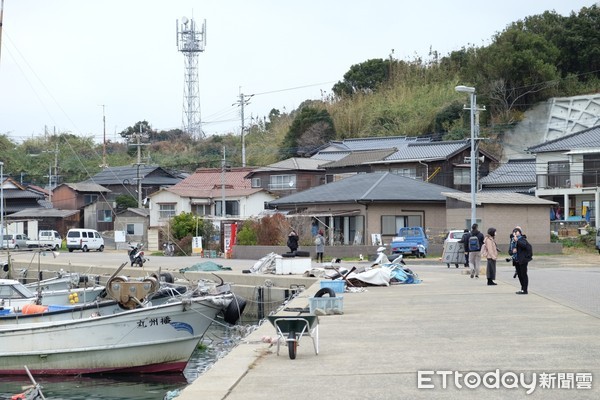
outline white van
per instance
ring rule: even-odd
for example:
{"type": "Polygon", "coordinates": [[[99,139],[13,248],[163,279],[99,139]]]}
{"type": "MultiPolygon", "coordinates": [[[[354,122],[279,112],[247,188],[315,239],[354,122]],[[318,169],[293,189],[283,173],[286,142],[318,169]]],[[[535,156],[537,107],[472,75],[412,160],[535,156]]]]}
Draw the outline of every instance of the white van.
{"type": "Polygon", "coordinates": [[[66,245],[69,252],[76,250],[81,250],[84,252],[91,250],[96,250],[102,252],[104,249],[104,240],[100,234],[96,230],[90,229],[70,229],[67,234],[66,241],[66,245]]]}

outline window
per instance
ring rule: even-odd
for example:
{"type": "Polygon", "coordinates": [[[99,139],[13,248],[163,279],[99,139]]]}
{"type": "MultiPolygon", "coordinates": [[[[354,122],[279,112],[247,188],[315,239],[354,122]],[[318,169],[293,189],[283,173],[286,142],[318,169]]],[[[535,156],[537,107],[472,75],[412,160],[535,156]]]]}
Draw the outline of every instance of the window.
{"type": "Polygon", "coordinates": [[[85,195],[84,196],[84,205],[86,205],[90,204],[94,202],[98,199],[98,195],[94,194],[87,194],[85,195]]]}
{"type": "Polygon", "coordinates": [[[100,222],[112,222],[112,214],[111,210],[97,210],[97,217],[98,217],[97,221],[100,222]]]}
{"type": "Polygon", "coordinates": [[[470,169],[468,168],[454,168],[453,174],[454,178],[454,185],[470,185],[471,181],[470,176],[470,169]]]}
{"type": "Polygon", "coordinates": [[[252,178],[251,183],[251,187],[254,188],[260,188],[262,186],[261,183],[261,178],[259,177],[257,178],[252,178]]]}
{"type": "Polygon", "coordinates": [[[393,215],[384,215],[381,217],[382,235],[392,235],[396,236],[399,229],[403,227],[418,226],[422,226],[422,222],[421,215],[391,216],[393,215]]]}
{"type": "Polygon", "coordinates": [[[211,207],[210,205],[206,204],[194,204],[196,205],[192,205],[191,210],[192,214],[199,216],[210,215],[211,207]]]}
{"type": "Polygon", "coordinates": [[[130,223],[126,225],[126,231],[127,235],[131,235],[142,236],[144,231],[144,224],[142,223],[130,223]]]}
{"type": "Polygon", "coordinates": [[[276,190],[296,189],[296,175],[271,175],[270,180],[269,189],[276,190]]]}
{"type": "Polygon", "coordinates": [[[175,216],[176,214],[176,204],[172,203],[174,204],[160,204],[159,207],[159,218],[162,219],[169,219],[175,216]]]}
{"type": "Polygon", "coordinates": [[[567,188],[571,186],[570,177],[570,170],[568,162],[548,162],[548,183],[549,187],[558,187],[567,188]]]}
{"type": "MultiPolygon", "coordinates": [[[[226,215],[233,216],[239,216],[239,201],[230,201],[228,200],[224,203],[226,204],[225,213],[226,215]]],[[[217,216],[221,216],[222,214],[222,201],[216,201],[215,204],[215,215],[217,216]]]]}
{"type": "Polygon", "coordinates": [[[391,173],[407,177],[414,179],[416,179],[416,168],[397,168],[395,169],[391,169],[391,173]]]}

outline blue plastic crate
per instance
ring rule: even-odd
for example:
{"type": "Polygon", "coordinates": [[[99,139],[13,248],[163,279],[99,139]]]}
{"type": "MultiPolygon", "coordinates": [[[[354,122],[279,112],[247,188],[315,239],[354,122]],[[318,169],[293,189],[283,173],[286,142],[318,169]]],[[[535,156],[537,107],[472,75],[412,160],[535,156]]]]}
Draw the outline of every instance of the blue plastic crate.
{"type": "Polygon", "coordinates": [[[320,283],[320,287],[323,288],[329,288],[333,289],[335,293],[344,293],[345,291],[345,281],[341,280],[321,280],[320,283]]]}
{"type": "Polygon", "coordinates": [[[328,296],[321,297],[309,297],[309,302],[310,314],[315,314],[315,310],[319,309],[323,310],[326,314],[338,314],[343,313],[343,296],[330,297],[328,296]]]}

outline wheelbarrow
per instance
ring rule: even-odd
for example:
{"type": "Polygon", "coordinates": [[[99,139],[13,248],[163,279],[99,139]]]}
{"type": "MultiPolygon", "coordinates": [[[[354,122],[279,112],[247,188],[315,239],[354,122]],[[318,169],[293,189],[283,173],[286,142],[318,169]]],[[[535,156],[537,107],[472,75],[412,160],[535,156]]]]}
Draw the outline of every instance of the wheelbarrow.
{"type": "Polygon", "coordinates": [[[289,356],[292,360],[296,358],[297,348],[299,344],[300,340],[303,336],[308,336],[312,339],[315,352],[318,356],[318,316],[314,315],[296,316],[289,316],[274,315],[266,317],[276,329],[277,335],[277,355],[279,355],[280,345],[281,341],[285,341],[287,344],[289,356]]]}

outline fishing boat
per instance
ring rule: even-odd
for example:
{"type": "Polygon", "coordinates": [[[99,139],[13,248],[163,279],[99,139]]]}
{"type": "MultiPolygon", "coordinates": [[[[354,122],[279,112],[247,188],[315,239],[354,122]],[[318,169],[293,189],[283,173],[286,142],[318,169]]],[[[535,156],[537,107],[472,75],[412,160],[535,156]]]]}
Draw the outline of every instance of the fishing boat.
{"type": "MultiPolygon", "coordinates": [[[[237,296],[230,292],[227,285],[216,286],[213,293],[202,294],[195,291],[186,296],[171,297],[161,304],[145,304],[140,300],[157,291],[160,286],[157,279],[150,277],[140,281],[117,276],[107,282],[106,288],[109,298],[118,303],[118,308],[104,309],[85,318],[66,319],[39,318],[32,322],[15,319],[0,324],[0,375],[23,375],[23,365],[27,365],[34,375],[69,375],[130,372],[144,373],[173,372],[183,371],[196,346],[210,325],[220,313],[231,316],[234,310],[241,312],[237,296]]],[[[232,318],[225,318],[232,324],[232,318]]]]}
{"type": "Polygon", "coordinates": [[[34,375],[70,375],[113,372],[126,372],[149,373],[182,371],[200,340],[219,312],[224,311],[234,298],[233,293],[195,297],[165,304],[123,311],[119,313],[65,321],[46,321],[27,324],[0,325],[0,339],[2,346],[0,353],[0,375],[23,375],[22,365],[27,365],[34,375]]]}
{"type": "Polygon", "coordinates": [[[100,285],[81,288],[59,289],[39,290],[35,291],[16,280],[8,279],[0,279],[0,309],[7,309],[17,311],[21,310],[28,305],[66,305],[93,301],[101,294],[105,287],[100,285]]]}

